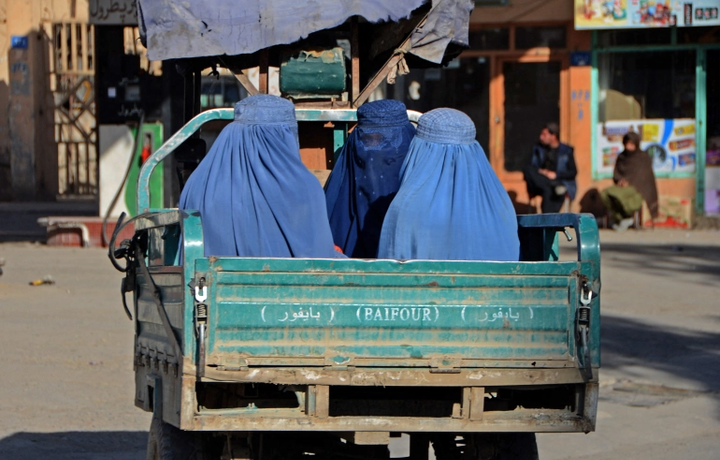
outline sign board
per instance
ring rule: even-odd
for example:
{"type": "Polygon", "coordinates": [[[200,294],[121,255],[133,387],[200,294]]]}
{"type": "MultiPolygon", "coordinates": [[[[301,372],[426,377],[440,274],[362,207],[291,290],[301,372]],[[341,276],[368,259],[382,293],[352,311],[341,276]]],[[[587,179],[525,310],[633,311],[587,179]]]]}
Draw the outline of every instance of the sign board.
{"type": "Polygon", "coordinates": [[[570,66],[587,66],[591,65],[591,51],[577,51],[570,54],[570,66]]]}
{"type": "Polygon", "coordinates": [[[138,25],[137,15],[136,0],[89,0],[90,10],[89,23],[97,25],[124,25],[133,26],[138,25]]]}
{"type": "Polygon", "coordinates": [[[672,175],[674,173],[694,173],[696,168],[695,129],[695,119],[645,119],[643,120],[626,120],[610,121],[598,124],[597,129],[598,154],[595,167],[596,172],[601,175],[612,175],[616,159],[623,149],[622,138],[629,130],[641,134],[641,148],[653,157],[653,168],[655,172],[672,175]]]}
{"type": "Polygon", "coordinates": [[[14,49],[28,49],[29,42],[27,36],[11,36],[11,48],[14,49]]]}
{"type": "Polygon", "coordinates": [[[671,0],[574,0],[575,29],[606,29],[668,27],[713,26],[720,25],[720,19],[718,13],[720,6],[720,0],[695,0],[691,1],[671,0]]]}

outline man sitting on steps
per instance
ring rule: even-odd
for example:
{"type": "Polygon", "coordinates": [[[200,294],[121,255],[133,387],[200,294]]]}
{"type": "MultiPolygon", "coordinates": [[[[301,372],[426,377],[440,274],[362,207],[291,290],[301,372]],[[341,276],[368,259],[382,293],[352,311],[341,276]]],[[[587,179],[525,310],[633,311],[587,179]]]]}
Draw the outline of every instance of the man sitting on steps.
{"type": "Polygon", "coordinates": [[[573,148],[559,141],[559,128],[557,123],[548,123],[541,131],[538,144],[534,146],[530,163],[523,170],[525,180],[527,184],[528,193],[530,197],[541,196],[542,200],[541,208],[543,213],[555,213],[560,210],[567,194],[572,201],[577,189],[575,179],[577,171],[573,153],[573,148]]]}

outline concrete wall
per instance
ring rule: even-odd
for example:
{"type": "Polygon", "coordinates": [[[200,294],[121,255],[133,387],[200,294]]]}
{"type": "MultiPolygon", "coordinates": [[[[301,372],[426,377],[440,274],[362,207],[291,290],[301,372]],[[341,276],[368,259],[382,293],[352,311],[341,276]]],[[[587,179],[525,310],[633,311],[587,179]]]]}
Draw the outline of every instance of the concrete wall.
{"type": "Polygon", "coordinates": [[[532,0],[510,0],[506,6],[488,7],[476,7],[471,16],[471,23],[478,24],[493,23],[491,24],[506,23],[573,21],[574,0],[548,0],[544,1],[532,0]]]}
{"type": "Polygon", "coordinates": [[[51,67],[50,58],[52,23],[64,21],[87,21],[89,9],[87,0],[0,0],[0,201],[53,201],[57,192],[57,150],[54,140],[54,105],[51,87],[51,67]],[[27,46],[12,47],[12,37],[27,37],[27,46]]]}

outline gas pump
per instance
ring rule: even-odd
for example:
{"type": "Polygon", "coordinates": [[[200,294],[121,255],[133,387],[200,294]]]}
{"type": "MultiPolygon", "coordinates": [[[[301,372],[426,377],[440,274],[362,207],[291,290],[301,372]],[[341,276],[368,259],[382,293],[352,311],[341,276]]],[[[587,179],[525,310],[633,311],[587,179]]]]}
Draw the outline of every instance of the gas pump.
{"type": "MultiPolygon", "coordinates": [[[[95,29],[95,43],[102,47],[96,54],[96,92],[98,125],[100,190],[100,216],[111,219],[123,212],[135,216],[135,184],[142,162],[163,143],[162,107],[163,99],[162,68],[160,64],[150,63],[143,56],[144,49],[135,39],[133,27],[110,25],[98,25],[95,29]]],[[[163,171],[161,165],[155,172],[151,181],[154,207],[163,207],[163,171]]]]}

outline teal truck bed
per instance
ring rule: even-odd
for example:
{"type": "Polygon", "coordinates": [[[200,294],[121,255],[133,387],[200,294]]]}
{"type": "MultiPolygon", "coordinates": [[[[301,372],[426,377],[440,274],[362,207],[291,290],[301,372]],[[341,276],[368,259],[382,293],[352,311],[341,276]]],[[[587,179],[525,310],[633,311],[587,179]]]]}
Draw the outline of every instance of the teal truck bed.
{"type": "MultiPolygon", "coordinates": [[[[203,112],[146,162],[140,175],[137,208],[145,212],[134,219],[136,237],[122,243],[114,256],[127,258],[127,272],[122,291],[134,294],[128,313],[135,323],[136,405],[155,414],[148,450],[157,449],[157,434],[197,432],[215,438],[222,432],[228,441],[223,458],[276,458],[258,452],[252,433],[350,433],[353,445],[387,445],[389,434],[400,433],[421,434],[454,434],[447,438],[420,437],[425,454],[413,458],[427,458],[427,442],[437,446],[453,444],[456,434],[526,432],[590,432],[595,426],[600,358],[600,258],[597,225],[593,216],[572,214],[518,216],[521,256],[520,262],[260,258],[204,257],[201,215],[194,211],[148,209],[147,182],[154,166],[207,119],[232,117],[232,110],[203,112]],[[558,240],[573,235],[577,250],[567,261],[559,257],[558,240]],[[255,449],[253,455],[232,455],[233,445],[245,453],[255,449]]],[[[319,119],[350,120],[352,114],[335,111],[319,115],[319,119]]],[[[265,438],[264,450],[275,447],[265,438]]]]}
{"type": "Polygon", "coordinates": [[[201,217],[193,212],[169,210],[145,215],[135,221],[137,253],[146,253],[147,273],[136,259],[135,337],[136,404],[148,410],[161,410],[163,419],[184,430],[238,430],[405,431],[591,431],[594,427],[599,359],[599,254],[595,218],[571,214],[519,217],[523,262],[280,259],[203,257],[201,217]],[[576,230],[578,260],[557,261],[557,234],[570,226],[576,230]]]}

